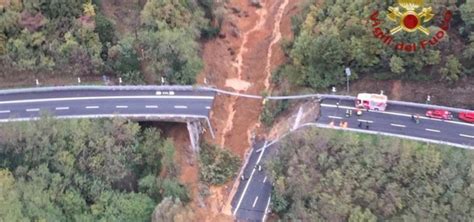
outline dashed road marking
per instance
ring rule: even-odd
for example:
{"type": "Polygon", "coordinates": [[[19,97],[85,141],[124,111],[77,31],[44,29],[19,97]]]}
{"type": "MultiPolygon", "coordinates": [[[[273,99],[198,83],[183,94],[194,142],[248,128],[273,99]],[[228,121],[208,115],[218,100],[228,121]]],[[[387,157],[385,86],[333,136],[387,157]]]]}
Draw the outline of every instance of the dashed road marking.
{"type": "Polygon", "coordinates": [[[1,110],[0,113],[10,113],[10,110],[1,110]]]}
{"type": "Polygon", "coordinates": [[[188,107],[187,106],[177,105],[173,107],[176,109],[187,109],[188,107]]]}
{"type": "Polygon", "coordinates": [[[124,99],[173,99],[200,100],[213,100],[215,96],[158,96],[155,95],[151,96],[113,96],[91,97],[76,97],[58,98],[36,99],[17,100],[11,101],[0,101],[0,104],[10,104],[27,103],[48,102],[63,101],[92,100],[101,100],[124,99]]]}
{"type": "Polygon", "coordinates": [[[84,108],[89,109],[97,109],[100,107],[98,106],[87,106],[84,108]]]}
{"type": "Polygon", "coordinates": [[[41,109],[37,108],[33,108],[29,109],[26,109],[27,112],[37,112],[41,109]]]}
{"type": "Polygon", "coordinates": [[[118,109],[126,109],[129,107],[124,105],[123,105],[119,105],[115,107],[118,109]]]}
{"type": "MultiPolygon", "coordinates": [[[[472,127],[473,125],[469,123],[459,122],[460,121],[446,120],[436,119],[423,116],[418,117],[421,119],[435,121],[440,122],[444,122],[461,125],[467,126],[471,126],[472,127]]],[[[411,114],[399,113],[387,111],[379,111],[369,110],[369,112],[376,113],[391,115],[406,117],[411,117],[411,114]]],[[[336,108],[336,105],[326,104],[321,104],[322,107],[336,108]]],[[[343,106],[340,105],[339,108],[350,109],[354,110],[356,109],[355,107],[343,106]]]]}
{"type": "Polygon", "coordinates": [[[329,118],[336,119],[342,119],[342,117],[336,116],[328,116],[329,118]]]}
{"type": "Polygon", "coordinates": [[[54,109],[59,110],[69,110],[69,107],[57,107],[54,109]]]}
{"type": "Polygon", "coordinates": [[[271,198],[271,194],[268,199],[266,207],[264,213],[262,220],[263,221],[267,221],[265,220],[268,213],[270,212],[269,209],[271,198]]]}
{"type": "Polygon", "coordinates": [[[470,138],[474,139],[474,136],[472,135],[462,134],[458,134],[462,137],[470,138]]]}
{"type": "Polygon", "coordinates": [[[394,124],[392,123],[389,125],[397,127],[404,128],[407,126],[399,124],[394,124]]]}
{"type": "Polygon", "coordinates": [[[265,183],[267,179],[267,177],[266,175],[263,181],[263,183],[265,183]]]}
{"type": "Polygon", "coordinates": [[[206,106],[206,109],[210,110],[212,108],[210,106],[206,106]]]}
{"type": "Polygon", "coordinates": [[[159,107],[156,105],[146,105],[146,108],[149,109],[156,109],[159,107]]]}
{"type": "MultiPolygon", "coordinates": [[[[248,188],[249,184],[250,184],[254,174],[256,170],[254,167],[253,169],[250,176],[248,180],[240,197],[239,201],[238,201],[234,211],[233,212],[234,217],[236,213],[239,209],[242,201],[248,188]]],[[[263,154],[268,143],[268,141],[265,141],[264,146],[260,149],[262,149],[262,152],[261,152],[259,157],[256,163],[257,164],[258,164],[263,154]]]]}
{"type": "Polygon", "coordinates": [[[425,130],[430,132],[434,132],[438,133],[442,132],[439,130],[426,128],[425,130]]]}
{"type": "Polygon", "coordinates": [[[257,196],[254,201],[252,207],[253,208],[254,208],[257,202],[259,197],[257,196]]]}

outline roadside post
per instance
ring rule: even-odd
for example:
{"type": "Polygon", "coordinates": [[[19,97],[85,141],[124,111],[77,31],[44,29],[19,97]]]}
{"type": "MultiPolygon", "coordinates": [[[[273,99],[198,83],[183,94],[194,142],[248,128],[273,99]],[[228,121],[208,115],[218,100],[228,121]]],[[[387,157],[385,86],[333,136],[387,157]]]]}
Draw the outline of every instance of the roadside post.
{"type": "Polygon", "coordinates": [[[346,67],[345,70],[346,77],[347,87],[347,93],[348,95],[350,90],[349,85],[349,79],[351,75],[351,71],[349,67],[346,67]]]}

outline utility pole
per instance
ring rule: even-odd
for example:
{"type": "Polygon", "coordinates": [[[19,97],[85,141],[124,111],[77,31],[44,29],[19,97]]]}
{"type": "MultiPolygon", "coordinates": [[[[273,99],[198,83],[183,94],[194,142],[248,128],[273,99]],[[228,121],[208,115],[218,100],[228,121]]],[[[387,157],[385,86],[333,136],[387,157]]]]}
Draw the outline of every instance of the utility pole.
{"type": "Polygon", "coordinates": [[[350,90],[349,86],[350,88],[349,83],[349,79],[351,75],[351,71],[349,67],[346,67],[345,70],[346,75],[347,87],[347,93],[348,95],[350,90]]]}

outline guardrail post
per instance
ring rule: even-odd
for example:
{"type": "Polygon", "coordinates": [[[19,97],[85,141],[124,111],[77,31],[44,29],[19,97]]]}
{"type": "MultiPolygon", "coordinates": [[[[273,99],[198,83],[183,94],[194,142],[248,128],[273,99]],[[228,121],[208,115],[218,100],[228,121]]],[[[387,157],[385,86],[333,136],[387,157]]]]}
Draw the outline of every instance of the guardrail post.
{"type": "Polygon", "coordinates": [[[39,86],[40,84],[38,79],[36,79],[36,86],[39,86]]]}
{"type": "Polygon", "coordinates": [[[81,85],[81,80],[79,76],[77,79],[79,85],[80,83],[81,85]]]}
{"type": "Polygon", "coordinates": [[[119,82],[120,86],[122,83],[122,79],[123,78],[119,77],[119,82]]]}

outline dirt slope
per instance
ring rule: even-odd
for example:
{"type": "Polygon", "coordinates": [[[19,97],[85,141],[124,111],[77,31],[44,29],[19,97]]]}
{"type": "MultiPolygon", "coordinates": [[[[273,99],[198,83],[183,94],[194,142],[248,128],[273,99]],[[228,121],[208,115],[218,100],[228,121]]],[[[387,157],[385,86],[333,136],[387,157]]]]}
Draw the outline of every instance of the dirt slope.
{"type": "MultiPolygon", "coordinates": [[[[270,91],[271,87],[269,81],[272,72],[276,67],[284,62],[284,55],[278,42],[283,38],[292,38],[291,27],[291,16],[297,12],[296,7],[298,1],[286,0],[277,1],[261,0],[262,7],[258,8],[251,5],[249,0],[230,0],[227,6],[229,13],[225,21],[219,38],[205,43],[203,47],[204,69],[198,79],[198,83],[204,83],[205,77],[208,84],[224,89],[238,92],[259,95],[265,91],[270,91]]],[[[217,97],[212,110],[211,121],[216,133],[216,139],[211,139],[207,134],[207,140],[229,149],[241,157],[249,150],[252,134],[258,135],[260,131],[259,117],[262,107],[262,101],[221,95],[217,97]]],[[[206,209],[209,216],[204,218],[198,220],[215,221],[217,215],[231,215],[230,201],[238,184],[234,184],[229,192],[229,186],[211,188],[211,196],[206,202],[210,208],[206,209]]]]}
{"type": "MultiPolygon", "coordinates": [[[[204,44],[203,55],[205,66],[204,70],[199,79],[201,84],[206,77],[208,84],[233,91],[252,94],[260,94],[270,89],[269,78],[274,68],[283,62],[284,56],[278,43],[281,38],[291,38],[291,13],[295,12],[296,1],[285,0],[279,1],[262,1],[262,8],[253,7],[248,0],[231,0],[227,7],[231,13],[226,19],[221,33],[223,37],[204,44]]],[[[216,131],[216,143],[231,150],[242,157],[249,146],[252,132],[257,132],[259,114],[262,108],[262,101],[225,96],[218,96],[212,114],[212,123],[216,131]]]]}

